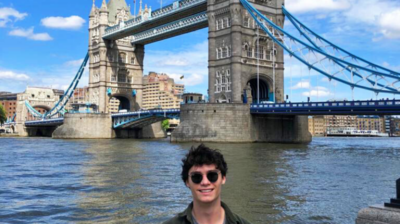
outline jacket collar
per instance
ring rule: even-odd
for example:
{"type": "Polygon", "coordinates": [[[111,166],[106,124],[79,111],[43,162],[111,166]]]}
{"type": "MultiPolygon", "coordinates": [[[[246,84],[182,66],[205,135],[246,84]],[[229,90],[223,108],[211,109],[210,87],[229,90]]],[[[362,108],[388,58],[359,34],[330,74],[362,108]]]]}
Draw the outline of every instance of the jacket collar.
{"type": "MultiPolygon", "coordinates": [[[[240,220],[237,219],[233,213],[225,203],[221,201],[221,205],[224,209],[225,211],[225,215],[227,223],[239,223],[240,220]]],[[[190,223],[192,223],[193,218],[192,216],[193,202],[191,202],[187,208],[186,209],[186,210],[179,214],[179,217],[185,218],[190,223]]]]}

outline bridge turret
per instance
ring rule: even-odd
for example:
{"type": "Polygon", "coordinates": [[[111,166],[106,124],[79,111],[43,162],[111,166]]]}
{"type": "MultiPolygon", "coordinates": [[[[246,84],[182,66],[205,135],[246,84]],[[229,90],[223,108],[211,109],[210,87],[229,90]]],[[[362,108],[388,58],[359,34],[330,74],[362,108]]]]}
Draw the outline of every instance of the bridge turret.
{"type": "Polygon", "coordinates": [[[107,28],[115,25],[124,27],[126,21],[132,18],[130,7],[126,4],[125,0],[110,0],[107,2],[103,0],[100,8],[94,10],[89,17],[90,21],[89,27],[90,35],[89,53],[90,57],[89,70],[90,75],[89,82],[89,101],[93,104],[97,105],[99,112],[107,113],[116,109],[124,109],[131,111],[139,109],[142,102],[142,91],[143,87],[142,82],[143,67],[144,47],[140,46],[133,47],[131,44],[131,37],[127,37],[116,40],[107,40],[102,38],[107,28]]]}
{"type": "MultiPolygon", "coordinates": [[[[244,90],[248,89],[253,97],[254,102],[257,98],[257,74],[259,74],[260,85],[260,101],[271,101],[282,102],[284,94],[283,89],[283,72],[284,68],[283,57],[283,50],[277,47],[273,42],[262,30],[258,29],[254,20],[251,16],[238,0],[223,0],[219,1],[208,1],[207,8],[209,21],[209,96],[210,102],[217,103],[228,103],[232,102],[237,103],[242,102],[244,95],[244,90]]],[[[270,18],[278,25],[282,27],[284,19],[281,7],[285,0],[250,0],[251,4],[258,9],[265,15],[270,18]]]]}

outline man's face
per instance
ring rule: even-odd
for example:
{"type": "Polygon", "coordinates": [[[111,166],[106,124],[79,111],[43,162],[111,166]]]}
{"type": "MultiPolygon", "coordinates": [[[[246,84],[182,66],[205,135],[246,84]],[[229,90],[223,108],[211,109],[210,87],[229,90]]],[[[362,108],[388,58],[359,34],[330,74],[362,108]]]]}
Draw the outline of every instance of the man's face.
{"type": "Polygon", "coordinates": [[[224,185],[227,177],[223,177],[220,171],[216,169],[216,167],[214,164],[212,165],[193,166],[189,171],[189,177],[186,184],[191,190],[194,201],[198,203],[208,203],[213,202],[220,199],[221,187],[223,183],[224,185]],[[209,171],[218,171],[218,180],[213,183],[208,180],[207,175],[209,171]],[[201,182],[198,184],[192,182],[191,175],[195,173],[200,173],[203,177],[201,182]]]}

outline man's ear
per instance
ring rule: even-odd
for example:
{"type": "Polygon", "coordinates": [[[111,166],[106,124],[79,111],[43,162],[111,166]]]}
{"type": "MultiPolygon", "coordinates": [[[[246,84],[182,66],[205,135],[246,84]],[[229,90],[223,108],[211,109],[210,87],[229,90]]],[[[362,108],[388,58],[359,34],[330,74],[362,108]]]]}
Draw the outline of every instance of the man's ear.
{"type": "Polygon", "coordinates": [[[185,183],[188,188],[190,188],[188,181],[188,179],[185,183]]]}
{"type": "Polygon", "coordinates": [[[222,179],[222,184],[225,184],[226,180],[226,176],[223,176],[222,179]]]}

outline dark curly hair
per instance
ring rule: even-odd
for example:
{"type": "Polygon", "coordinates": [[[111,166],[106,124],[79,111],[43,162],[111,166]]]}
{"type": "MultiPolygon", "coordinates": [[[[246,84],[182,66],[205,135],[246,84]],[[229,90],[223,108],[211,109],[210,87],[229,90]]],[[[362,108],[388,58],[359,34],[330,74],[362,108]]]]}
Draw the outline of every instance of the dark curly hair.
{"type": "Polygon", "coordinates": [[[207,147],[203,144],[201,144],[196,149],[193,145],[189,152],[182,160],[183,164],[182,165],[182,172],[181,174],[183,182],[186,184],[187,180],[188,180],[189,170],[194,166],[210,165],[214,164],[218,170],[220,170],[223,177],[225,177],[227,173],[228,169],[227,164],[224,159],[223,155],[217,150],[211,149],[207,147]]]}

